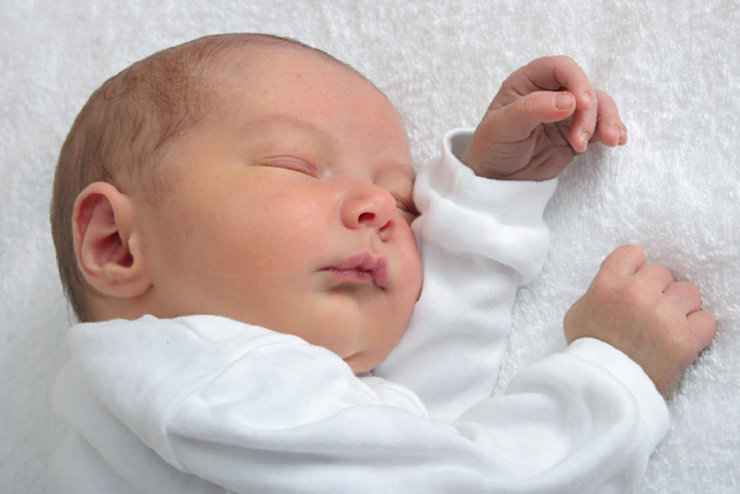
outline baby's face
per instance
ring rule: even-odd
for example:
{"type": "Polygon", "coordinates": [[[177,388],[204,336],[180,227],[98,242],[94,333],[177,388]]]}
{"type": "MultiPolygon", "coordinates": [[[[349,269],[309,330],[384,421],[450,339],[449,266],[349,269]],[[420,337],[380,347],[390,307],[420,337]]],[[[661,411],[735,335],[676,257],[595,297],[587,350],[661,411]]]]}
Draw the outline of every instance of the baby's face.
{"type": "Polygon", "coordinates": [[[169,317],[191,314],[216,314],[297,336],[339,354],[356,372],[367,371],[383,361],[403,333],[421,288],[422,272],[418,250],[410,226],[413,216],[412,190],[414,174],[404,126],[394,108],[371,84],[349,70],[304,50],[269,48],[269,56],[248,63],[251,71],[237,67],[219,79],[216,92],[223,104],[215,117],[178,137],[166,158],[173,189],[155,206],[145,206],[146,252],[150,259],[158,316],[169,317]]]}

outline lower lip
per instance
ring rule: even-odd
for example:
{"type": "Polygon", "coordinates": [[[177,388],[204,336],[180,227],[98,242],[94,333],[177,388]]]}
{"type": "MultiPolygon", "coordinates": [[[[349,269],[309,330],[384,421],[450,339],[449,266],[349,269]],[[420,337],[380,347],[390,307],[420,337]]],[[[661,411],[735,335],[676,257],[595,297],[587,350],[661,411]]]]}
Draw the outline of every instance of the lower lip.
{"type": "Polygon", "coordinates": [[[341,270],[333,268],[323,270],[337,280],[343,282],[360,283],[358,284],[375,283],[373,272],[350,269],[351,270],[341,270]]]}

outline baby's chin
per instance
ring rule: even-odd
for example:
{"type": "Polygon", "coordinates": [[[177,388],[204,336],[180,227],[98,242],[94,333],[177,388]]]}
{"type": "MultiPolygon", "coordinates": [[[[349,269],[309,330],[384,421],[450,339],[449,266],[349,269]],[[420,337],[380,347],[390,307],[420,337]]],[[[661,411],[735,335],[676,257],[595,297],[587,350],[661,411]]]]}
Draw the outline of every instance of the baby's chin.
{"type": "Polygon", "coordinates": [[[382,347],[362,350],[348,357],[342,358],[350,367],[355,374],[372,371],[371,370],[383,363],[398,343],[399,337],[397,341],[389,342],[382,347]]]}
{"type": "Polygon", "coordinates": [[[381,356],[374,354],[369,354],[365,352],[361,352],[343,359],[350,367],[355,374],[358,374],[371,371],[373,369],[383,362],[388,355],[388,352],[381,356]]]}

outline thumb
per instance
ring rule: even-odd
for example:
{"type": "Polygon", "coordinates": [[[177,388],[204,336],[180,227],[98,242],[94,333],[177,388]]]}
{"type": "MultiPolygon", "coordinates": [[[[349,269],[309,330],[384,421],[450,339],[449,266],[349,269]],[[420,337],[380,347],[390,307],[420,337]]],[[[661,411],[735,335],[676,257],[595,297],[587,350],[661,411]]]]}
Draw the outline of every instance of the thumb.
{"type": "Polygon", "coordinates": [[[511,142],[527,139],[540,124],[557,122],[565,119],[572,115],[576,108],[576,98],[572,93],[565,91],[560,92],[546,91],[539,91],[531,93],[497,109],[489,109],[480,125],[485,125],[486,131],[493,140],[500,142],[511,142]]]}

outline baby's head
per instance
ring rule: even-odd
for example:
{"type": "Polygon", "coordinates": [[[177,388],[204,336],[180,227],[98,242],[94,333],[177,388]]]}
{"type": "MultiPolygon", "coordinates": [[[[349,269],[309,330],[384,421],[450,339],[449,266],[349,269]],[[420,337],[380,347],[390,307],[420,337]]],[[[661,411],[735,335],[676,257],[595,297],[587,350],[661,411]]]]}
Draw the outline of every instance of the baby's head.
{"type": "Polygon", "coordinates": [[[385,96],[357,72],[324,53],[290,40],[260,35],[225,35],[203,38],[153,55],[110,79],[94,93],[77,118],[62,149],[56,173],[52,206],[52,227],[62,281],[79,320],[134,319],[148,313],[163,318],[197,314],[219,315],[305,338],[308,342],[326,347],[345,359],[356,372],[370,370],[384,359],[400,338],[421,288],[421,263],[410,224],[414,217],[412,190],[414,174],[405,131],[399,116],[385,96]]]}

